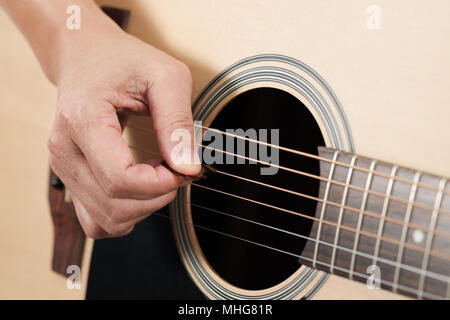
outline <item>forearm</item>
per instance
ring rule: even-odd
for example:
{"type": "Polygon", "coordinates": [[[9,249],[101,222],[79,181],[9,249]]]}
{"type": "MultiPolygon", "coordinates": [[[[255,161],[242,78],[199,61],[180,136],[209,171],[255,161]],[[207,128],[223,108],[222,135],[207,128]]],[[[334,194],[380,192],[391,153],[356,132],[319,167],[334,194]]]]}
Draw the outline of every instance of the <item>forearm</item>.
{"type": "Polygon", "coordinates": [[[99,33],[103,31],[108,32],[112,30],[118,29],[115,25],[98,7],[93,0],[0,0],[0,4],[8,13],[12,19],[22,32],[32,47],[46,75],[52,83],[57,83],[64,61],[66,61],[74,51],[83,50],[83,46],[88,46],[90,42],[94,42],[99,33]],[[67,27],[66,22],[69,16],[66,9],[71,5],[77,5],[80,9],[81,28],[78,30],[72,30],[67,27]]]}

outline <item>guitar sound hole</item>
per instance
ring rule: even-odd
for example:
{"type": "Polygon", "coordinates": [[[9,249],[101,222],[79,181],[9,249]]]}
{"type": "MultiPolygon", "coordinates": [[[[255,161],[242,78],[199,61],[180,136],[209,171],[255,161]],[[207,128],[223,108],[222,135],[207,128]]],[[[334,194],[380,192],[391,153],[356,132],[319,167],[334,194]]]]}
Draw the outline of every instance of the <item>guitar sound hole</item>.
{"type": "MultiPolygon", "coordinates": [[[[210,190],[192,186],[191,193],[191,204],[193,224],[211,229],[207,230],[195,226],[195,231],[201,248],[207,261],[219,276],[232,285],[249,290],[256,290],[268,288],[280,283],[294,273],[301,266],[295,256],[266,248],[269,247],[300,255],[305,245],[305,239],[278,231],[282,230],[308,237],[313,221],[296,215],[210,190]],[[260,225],[221,214],[213,210],[256,222],[260,225]],[[266,246],[259,246],[227,235],[233,236],[266,246]]],[[[324,139],[317,123],[305,105],[292,95],[282,90],[271,88],[258,88],[243,92],[226,105],[214,120],[210,127],[221,130],[241,128],[245,130],[251,128],[258,129],[279,129],[279,144],[284,147],[317,155],[317,146],[324,145],[324,139]]],[[[296,195],[217,173],[198,183],[204,186],[310,216],[315,214],[316,202],[296,195]]],[[[275,175],[261,175],[260,168],[268,166],[257,164],[249,164],[247,160],[245,164],[213,164],[216,169],[252,180],[306,194],[317,196],[319,189],[319,181],[308,177],[280,169],[275,175]]],[[[280,150],[279,155],[279,165],[297,170],[319,175],[319,161],[280,150]]],[[[246,157],[249,151],[249,142],[246,142],[246,157]]],[[[203,142],[207,145],[211,142],[203,142]]]]}

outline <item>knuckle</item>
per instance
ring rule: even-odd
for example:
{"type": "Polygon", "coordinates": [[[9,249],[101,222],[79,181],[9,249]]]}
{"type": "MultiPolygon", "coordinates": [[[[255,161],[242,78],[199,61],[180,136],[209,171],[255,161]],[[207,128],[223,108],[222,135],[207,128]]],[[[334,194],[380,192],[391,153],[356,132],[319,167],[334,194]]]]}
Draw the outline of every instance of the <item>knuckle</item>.
{"type": "Polygon", "coordinates": [[[93,239],[100,239],[102,238],[102,234],[94,229],[90,228],[85,228],[84,233],[85,231],[86,236],[93,239]]]}
{"type": "Polygon", "coordinates": [[[109,210],[109,214],[110,220],[111,222],[116,224],[126,222],[127,218],[126,220],[127,213],[126,210],[122,209],[123,208],[114,207],[109,210]]]}
{"type": "Polygon", "coordinates": [[[94,239],[101,239],[107,237],[107,233],[105,229],[99,225],[96,219],[88,213],[88,211],[95,212],[92,208],[87,210],[77,199],[73,197],[76,214],[82,228],[87,237],[94,239]]]}
{"type": "Polygon", "coordinates": [[[71,108],[67,107],[61,107],[58,112],[57,117],[57,121],[60,121],[61,123],[64,127],[69,127],[69,129],[72,125],[72,113],[71,108]]]}
{"type": "Polygon", "coordinates": [[[124,197],[125,193],[125,190],[122,183],[117,179],[106,178],[104,184],[104,188],[106,195],[110,198],[120,198],[124,197]]]}
{"type": "Polygon", "coordinates": [[[64,172],[61,168],[61,166],[58,162],[57,158],[53,156],[51,156],[49,161],[50,165],[50,167],[52,170],[63,183],[66,184],[66,175],[65,177],[64,172]]]}
{"type": "Polygon", "coordinates": [[[102,226],[106,233],[108,233],[110,235],[114,233],[114,231],[117,227],[116,225],[117,223],[112,220],[110,215],[106,220],[102,225],[102,226]]]}
{"type": "Polygon", "coordinates": [[[49,160],[50,166],[56,174],[56,171],[58,171],[59,167],[58,168],[56,157],[52,155],[51,155],[49,160]]]}
{"type": "Polygon", "coordinates": [[[59,140],[55,134],[52,134],[47,140],[47,147],[51,154],[56,155],[58,155],[60,151],[60,144],[59,140]]]}
{"type": "Polygon", "coordinates": [[[138,214],[145,213],[137,209],[134,204],[127,201],[120,200],[114,201],[115,203],[109,205],[108,215],[111,222],[117,224],[129,223],[135,219],[138,214]]]}
{"type": "Polygon", "coordinates": [[[173,58],[170,58],[162,67],[163,69],[161,74],[169,81],[175,81],[185,83],[192,83],[192,75],[190,70],[188,66],[184,63],[180,61],[173,58]]]}
{"type": "Polygon", "coordinates": [[[193,126],[192,125],[192,119],[189,113],[187,112],[177,111],[169,114],[166,118],[162,120],[162,127],[167,132],[171,132],[175,130],[176,129],[188,129],[193,126]]]}
{"type": "Polygon", "coordinates": [[[71,172],[72,178],[73,180],[78,183],[78,182],[82,181],[82,176],[83,178],[82,172],[82,168],[81,170],[80,166],[74,166],[71,168],[71,172]]]}
{"type": "Polygon", "coordinates": [[[182,80],[187,80],[191,81],[192,79],[192,75],[190,70],[188,66],[184,63],[178,60],[176,60],[175,64],[175,68],[178,76],[180,76],[184,79],[182,80]]]}
{"type": "Polygon", "coordinates": [[[114,224],[111,229],[109,233],[112,237],[120,237],[124,236],[128,234],[134,229],[134,225],[124,224],[114,224]]]}
{"type": "Polygon", "coordinates": [[[83,230],[87,237],[94,239],[101,239],[105,237],[106,235],[103,229],[102,229],[97,225],[89,223],[83,223],[82,226],[83,230]]]}

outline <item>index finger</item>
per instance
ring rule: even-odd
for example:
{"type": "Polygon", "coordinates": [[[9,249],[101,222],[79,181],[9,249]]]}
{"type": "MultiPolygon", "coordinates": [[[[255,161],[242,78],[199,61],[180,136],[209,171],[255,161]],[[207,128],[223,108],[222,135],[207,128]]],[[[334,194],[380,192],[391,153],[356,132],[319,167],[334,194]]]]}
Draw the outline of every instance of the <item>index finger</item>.
{"type": "Polygon", "coordinates": [[[93,108],[87,108],[82,117],[83,119],[76,130],[72,134],[74,141],[80,148],[87,160],[96,178],[107,194],[112,197],[117,198],[150,199],[167,193],[179,187],[185,180],[171,173],[168,169],[161,165],[153,166],[149,164],[134,164],[133,156],[129,147],[121,135],[121,128],[115,108],[107,102],[100,102],[93,108]]]}

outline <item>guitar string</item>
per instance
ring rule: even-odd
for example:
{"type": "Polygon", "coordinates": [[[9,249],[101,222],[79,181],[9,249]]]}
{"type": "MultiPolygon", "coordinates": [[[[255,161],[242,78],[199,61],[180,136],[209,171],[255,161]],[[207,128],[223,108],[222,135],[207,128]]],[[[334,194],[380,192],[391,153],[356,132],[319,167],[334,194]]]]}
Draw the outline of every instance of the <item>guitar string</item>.
{"type": "MultiPolygon", "coordinates": [[[[370,259],[374,259],[375,255],[358,251],[353,251],[352,249],[321,240],[319,240],[293,232],[272,226],[259,222],[249,219],[240,217],[233,214],[228,213],[215,209],[210,208],[205,206],[186,201],[183,203],[199,208],[216,213],[229,217],[247,222],[253,224],[257,225],[280,232],[307,240],[334,248],[351,253],[356,253],[354,254],[370,259]]],[[[397,266],[402,269],[415,273],[421,274],[425,274],[427,277],[432,278],[445,283],[450,283],[449,277],[427,270],[423,271],[422,269],[402,263],[398,263],[394,261],[381,257],[377,257],[377,261],[393,266],[397,266]]]]}
{"type": "MultiPolygon", "coordinates": [[[[357,170],[362,169],[361,171],[370,172],[364,168],[359,168],[355,166],[351,166],[347,164],[338,161],[334,162],[339,165],[342,165],[346,167],[352,168],[352,167],[357,170]]],[[[276,187],[277,186],[272,186],[267,184],[263,184],[269,187],[276,188],[280,189],[278,190],[286,191],[291,193],[295,193],[294,191],[276,187]]],[[[244,139],[252,142],[259,143],[259,142],[255,140],[235,135],[231,135],[237,138],[239,138],[244,139]]],[[[242,177],[231,175],[232,176],[249,181],[250,182],[261,184],[260,182],[256,181],[252,181],[248,179],[242,177]]],[[[429,187],[431,189],[436,189],[435,187],[420,183],[417,183],[417,185],[421,185],[425,187],[429,187]]],[[[213,150],[221,152],[222,150],[211,148],[207,146],[201,145],[202,147],[207,148],[213,149],[213,150]]],[[[421,229],[422,227],[417,225],[411,224],[417,229],[421,229]]],[[[218,132],[220,132],[220,130],[212,129],[206,127],[202,127],[210,130],[214,130],[218,132]]],[[[330,160],[328,159],[324,158],[322,159],[331,163],[334,160],[330,160]]],[[[296,150],[290,150],[293,152],[302,155],[300,151],[296,152],[296,150]]],[[[407,179],[395,179],[393,180],[398,180],[407,182],[407,179]]],[[[134,127],[135,129],[145,131],[147,130],[139,128],[134,127]]],[[[281,147],[279,149],[287,151],[287,148],[281,147]]],[[[312,158],[321,158],[314,155],[311,155],[312,158]]],[[[272,164],[268,163],[262,163],[267,165],[272,166],[272,164]]],[[[260,143],[265,144],[270,146],[272,145],[261,142],[260,143]]],[[[384,174],[380,172],[379,175],[384,176],[384,174]]],[[[312,200],[319,201],[321,200],[320,199],[314,199],[312,200]]],[[[221,133],[225,134],[229,134],[230,133],[224,132],[221,133]]],[[[247,158],[248,160],[252,160],[255,161],[254,159],[247,158]]],[[[223,174],[227,174],[228,173],[222,172],[219,173],[223,174]]],[[[377,171],[373,171],[374,174],[377,174],[377,171]]],[[[434,233],[438,234],[441,233],[437,231],[434,233]]],[[[238,156],[240,155],[230,154],[234,156],[238,156]]],[[[141,150],[137,150],[140,151],[145,152],[147,151],[141,150]]],[[[153,152],[150,153],[158,154],[159,153],[153,152]]],[[[358,209],[350,208],[351,211],[353,209],[356,210],[358,209]]],[[[150,132],[154,133],[154,131],[147,131],[150,132]]],[[[397,222],[399,221],[394,219],[392,219],[397,222]]],[[[306,157],[309,154],[305,154],[306,157]]],[[[404,199],[398,199],[400,200],[402,201],[404,199]]],[[[379,215],[375,214],[373,215],[377,216],[379,215]]],[[[404,245],[408,247],[408,244],[404,245]]],[[[315,197],[310,196],[310,197],[315,198],[315,197]]],[[[415,203],[417,204],[415,205],[419,204],[421,203],[415,203]]],[[[431,253],[433,256],[433,251],[431,253]]],[[[136,148],[134,147],[134,149],[138,149],[136,148]]],[[[446,191],[444,188],[444,192],[446,191]]],[[[397,199],[393,199],[393,200],[397,200],[397,199]]],[[[422,273],[425,271],[421,271],[422,273]]],[[[310,218],[309,216],[306,217],[310,218]]],[[[388,220],[389,222],[389,219],[385,219],[388,220]]],[[[446,236],[448,235],[443,235],[446,236]]]]}
{"type": "Polygon", "coordinates": [[[450,239],[450,234],[445,233],[438,230],[433,231],[426,227],[413,223],[404,223],[404,221],[387,216],[383,216],[366,210],[362,210],[344,205],[328,200],[321,199],[317,197],[302,193],[276,186],[268,184],[255,180],[243,177],[219,170],[215,168],[215,173],[221,174],[227,176],[263,186],[295,195],[300,197],[305,198],[322,203],[324,203],[327,205],[332,205],[339,208],[343,208],[356,214],[361,214],[375,218],[379,219],[381,221],[386,221],[403,226],[408,226],[408,227],[424,231],[431,234],[441,236],[450,239]]]}
{"type": "MultiPolygon", "coordinates": [[[[410,247],[414,250],[422,252],[424,251],[420,247],[411,245],[412,244],[406,243],[405,245],[406,247],[410,247]]],[[[131,145],[130,146],[130,147],[137,150],[138,151],[151,153],[155,154],[159,154],[158,153],[147,150],[148,151],[141,150],[131,145]]],[[[389,238],[382,237],[380,238],[384,240],[395,244],[398,245],[396,241],[389,238]]],[[[447,238],[449,236],[439,231],[436,231],[431,233],[436,234],[444,235],[447,238]]],[[[216,149],[201,145],[204,147],[212,149],[221,152],[225,152],[222,150],[216,149]]],[[[405,224],[401,221],[397,220],[391,218],[391,219],[396,221],[396,222],[401,225],[405,224]]],[[[372,216],[381,217],[381,216],[374,213],[370,213],[372,216]]],[[[247,157],[243,157],[249,160],[251,160],[258,161],[247,157]]],[[[443,256],[436,252],[434,255],[437,256],[443,256]]],[[[377,237],[377,235],[375,235],[368,233],[372,237],[377,237]]],[[[407,225],[412,227],[415,225],[410,223],[407,225]]],[[[448,260],[444,254],[442,259],[448,260]]],[[[241,156],[239,155],[234,154],[230,153],[227,153],[236,156],[241,156]]],[[[268,163],[263,163],[269,165],[271,165],[268,163]]],[[[426,228],[425,231],[429,232],[426,228]]],[[[418,227],[422,228],[421,226],[418,227]]],[[[289,169],[291,168],[286,168],[289,169]]],[[[281,209],[283,208],[278,208],[281,209]]]]}
{"type": "MultiPolygon", "coordinates": [[[[190,185],[212,191],[236,198],[242,200],[250,202],[267,207],[281,211],[287,213],[299,216],[306,219],[312,220],[326,224],[336,227],[338,226],[338,224],[325,219],[316,218],[300,212],[282,208],[262,202],[240,196],[220,190],[193,183],[190,185]]],[[[433,250],[430,250],[430,255],[439,258],[443,260],[450,261],[450,256],[437,252],[433,250]]],[[[425,253],[424,249],[416,245],[409,243],[404,243],[403,246],[418,252],[425,253]]],[[[394,244],[398,246],[401,244],[394,239],[386,237],[381,236],[380,239],[381,240],[394,244]]],[[[377,239],[378,235],[362,230],[360,230],[359,233],[375,239],[377,239]]],[[[340,228],[352,232],[356,232],[356,229],[345,225],[339,225],[340,228]]]]}
{"type": "MultiPolygon", "coordinates": [[[[228,237],[268,249],[287,255],[295,257],[307,261],[312,262],[312,259],[296,254],[276,248],[256,242],[232,235],[199,225],[189,221],[173,218],[156,212],[152,214],[170,220],[174,220],[189,224],[196,228],[201,229],[228,237]]],[[[344,268],[339,267],[335,266],[334,269],[345,273],[349,273],[351,272],[355,275],[366,280],[369,279],[370,275],[364,274],[344,268]]],[[[417,295],[417,289],[410,287],[404,285],[396,284],[399,289],[412,294],[417,295]]],[[[436,295],[426,292],[424,292],[422,296],[429,299],[441,299],[446,297],[436,295]]],[[[388,286],[393,287],[394,283],[386,280],[380,279],[380,283],[384,284],[388,286]]],[[[316,263],[324,266],[330,269],[330,265],[324,262],[316,261],[316,263]]]]}
{"type": "MultiPolygon", "coordinates": [[[[205,126],[197,125],[194,122],[194,126],[200,128],[236,138],[254,143],[260,144],[274,148],[291,153],[318,160],[345,167],[367,173],[372,173],[376,175],[390,179],[399,181],[407,183],[411,185],[414,184],[414,181],[410,179],[397,176],[392,176],[389,174],[374,170],[373,172],[369,169],[354,165],[349,164],[341,161],[335,160],[330,159],[313,154],[281,146],[271,144],[263,141],[257,140],[243,136],[241,136],[224,131],[213,128],[210,128],[205,126]]],[[[421,182],[417,182],[417,186],[426,188],[435,191],[439,191],[439,187],[429,185],[421,182]]],[[[450,194],[450,190],[444,190],[444,193],[450,194]]],[[[153,130],[149,130],[148,132],[157,133],[153,130]]],[[[131,127],[132,128],[139,129],[143,130],[143,128],[131,127]]]]}
{"type": "MultiPolygon", "coordinates": [[[[310,178],[332,183],[345,187],[347,186],[344,182],[339,181],[322,177],[317,175],[294,169],[283,166],[272,164],[267,162],[233,153],[227,151],[214,148],[200,144],[200,146],[209,150],[213,150],[224,154],[259,163],[260,164],[269,166],[277,168],[286,171],[305,176],[310,178]]],[[[362,192],[367,192],[374,195],[391,200],[406,204],[410,204],[410,201],[391,195],[387,195],[383,193],[372,190],[365,190],[364,188],[352,185],[348,185],[349,188],[362,192]]],[[[427,210],[432,210],[436,209],[429,205],[421,203],[422,202],[412,201],[412,205],[427,210]]],[[[439,207],[438,211],[439,213],[450,216],[450,211],[439,207]]],[[[150,130],[141,128],[128,126],[130,128],[150,133],[156,133],[150,130]]],[[[146,152],[146,150],[139,149],[136,147],[132,147],[139,151],[146,152]]],[[[334,160],[328,160],[330,161],[336,163],[334,160]]],[[[442,191],[445,192],[446,188],[442,191]]],[[[375,169],[373,172],[377,172],[375,169]]]]}
{"type": "MultiPolygon", "coordinates": [[[[286,209],[281,208],[273,206],[266,204],[267,205],[289,213],[299,215],[309,219],[320,221],[330,224],[329,220],[323,220],[316,218],[311,217],[305,214],[299,214],[286,209]]],[[[419,246],[414,245],[407,242],[403,245],[406,247],[419,252],[424,253],[424,250],[419,246]]],[[[443,255],[432,250],[431,251],[432,256],[441,257],[441,259],[450,261],[450,256],[443,255]]],[[[395,240],[391,238],[387,238],[382,236],[380,239],[397,245],[401,244],[395,240]]],[[[361,234],[364,234],[372,238],[377,239],[378,235],[373,234],[369,232],[360,231],[361,234]]],[[[340,228],[355,232],[353,228],[341,225],[340,228]]],[[[158,153],[150,151],[137,150],[137,151],[146,152],[152,154],[159,155],[158,153]]],[[[412,223],[406,223],[396,220],[401,225],[408,226],[412,223]]],[[[434,235],[445,234],[438,231],[430,232],[434,235]]],[[[220,190],[209,188],[214,191],[221,193],[227,193],[220,190]]],[[[247,201],[255,202],[255,200],[243,198],[247,201]]],[[[197,186],[206,188],[206,187],[192,183],[192,185],[197,185],[197,186]]],[[[136,148],[133,145],[128,146],[134,149],[136,148]]],[[[232,196],[237,197],[244,198],[233,194],[232,196]]],[[[364,215],[364,211],[357,211],[364,215]]],[[[373,214],[378,217],[381,217],[381,215],[373,214]]],[[[332,223],[333,226],[337,226],[337,224],[332,223]]],[[[449,237],[446,233],[445,237],[449,237]]],[[[320,202],[325,202],[324,200],[320,202]]],[[[386,217],[383,218],[386,219],[386,217]]]]}
{"type": "MultiPolygon", "coordinates": [[[[348,164],[344,162],[330,159],[298,150],[293,149],[277,145],[275,145],[262,141],[234,134],[214,128],[210,128],[202,125],[198,125],[194,123],[194,127],[200,128],[206,130],[208,130],[239,139],[267,146],[291,153],[318,160],[345,167],[367,173],[372,173],[379,176],[407,183],[411,185],[415,182],[412,180],[407,178],[396,176],[393,177],[389,174],[374,170],[372,171],[369,169],[354,165],[348,164]]],[[[439,191],[439,187],[430,185],[419,181],[420,182],[416,182],[417,186],[426,188],[435,191],[439,191]]],[[[126,127],[148,132],[150,133],[157,134],[154,130],[131,126],[127,124],[126,127]]],[[[450,190],[444,189],[443,193],[450,194],[450,190]]]]}
{"type": "MultiPolygon", "coordinates": [[[[343,187],[347,187],[358,191],[365,192],[387,199],[396,201],[401,202],[405,204],[410,204],[409,200],[407,200],[372,190],[366,190],[365,188],[352,185],[349,185],[344,182],[326,178],[305,172],[283,166],[272,164],[271,163],[233,153],[223,150],[214,148],[200,144],[200,146],[206,149],[216,151],[224,154],[259,163],[263,165],[271,166],[280,169],[294,173],[309,177],[310,178],[319,180],[339,185],[343,187]]],[[[434,211],[435,208],[418,202],[413,201],[412,204],[425,209],[434,211]]],[[[450,215],[450,211],[443,209],[438,210],[441,214],[450,215]]]]}
{"type": "MultiPolygon", "coordinates": [[[[234,178],[261,185],[281,191],[319,202],[332,205],[338,207],[342,207],[347,210],[351,211],[356,214],[361,214],[375,218],[385,221],[391,222],[397,224],[401,226],[408,226],[408,227],[424,231],[428,233],[450,239],[450,234],[437,230],[431,230],[425,227],[410,222],[405,224],[404,221],[387,216],[382,216],[376,213],[366,210],[362,210],[344,205],[331,201],[322,199],[309,195],[297,192],[291,190],[268,184],[263,183],[258,181],[246,178],[221,171],[216,169],[216,172],[220,174],[229,176],[234,178]]],[[[150,151],[146,151],[138,149],[134,145],[129,145],[129,147],[138,151],[142,152],[146,152],[152,154],[159,155],[159,153],[150,151]]],[[[218,148],[214,150],[220,151],[218,148]]]]}
{"type": "MultiPolygon", "coordinates": [[[[423,253],[425,251],[421,247],[409,243],[405,243],[404,246],[413,250],[418,251],[423,253]]],[[[381,237],[380,239],[389,242],[399,246],[399,242],[391,238],[381,237]]],[[[400,225],[410,226],[414,226],[415,224],[408,223],[406,224],[402,221],[391,218],[388,220],[394,220],[400,225]]],[[[450,256],[442,255],[440,253],[436,253],[432,250],[431,252],[436,254],[433,255],[439,257],[439,256],[443,257],[442,259],[450,261],[450,256]]],[[[437,231],[431,232],[433,231],[426,231],[431,233],[434,235],[444,235],[447,239],[450,236],[442,232],[437,231]]],[[[368,232],[360,231],[362,234],[366,233],[366,235],[372,238],[376,238],[379,236],[368,232]]],[[[137,150],[137,151],[146,152],[152,154],[159,155],[158,153],[150,151],[137,150]]],[[[356,229],[344,226],[340,226],[344,229],[348,228],[347,229],[354,232],[356,229]]],[[[368,211],[362,211],[362,212],[358,210],[358,214],[359,213],[363,214],[368,211]]],[[[378,217],[382,216],[374,213],[371,215],[378,217]]],[[[310,219],[316,219],[318,218],[313,218],[309,216],[304,215],[310,219]]],[[[210,189],[219,192],[224,192],[219,190],[214,189],[210,189]]],[[[327,224],[328,220],[321,220],[327,224]]],[[[135,146],[130,145],[131,148],[135,149],[135,146]]],[[[247,199],[247,201],[254,201],[256,200],[247,199]]],[[[282,208],[277,209],[284,211],[286,210],[282,208]]],[[[326,203],[323,199],[319,201],[326,203]]],[[[332,202],[332,204],[341,206],[333,202],[332,202]]],[[[332,225],[337,226],[337,223],[332,225]]],[[[240,197],[236,195],[232,196],[240,197]]],[[[292,212],[288,213],[296,214],[292,212]]],[[[388,217],[384,217],[385,220],[388,217]]],[[[320,219],[317,220],[320,221],[320,219]]],[[[245,179],[247,178],[242,178],[245,179]]],[[[279,187],[274,187],[277,188],[279,187]]]]}

